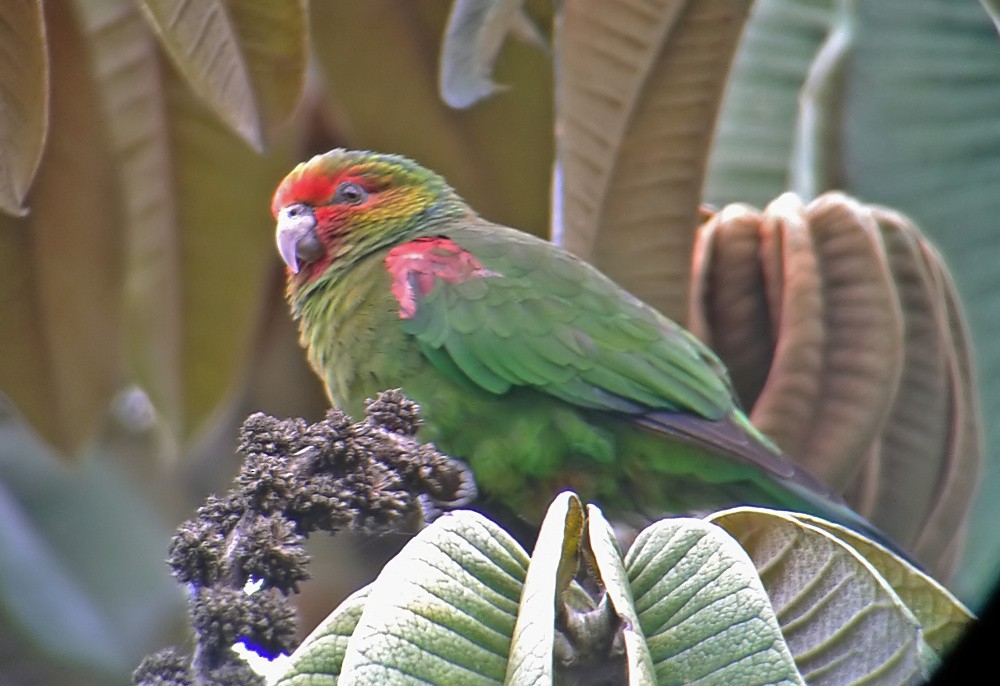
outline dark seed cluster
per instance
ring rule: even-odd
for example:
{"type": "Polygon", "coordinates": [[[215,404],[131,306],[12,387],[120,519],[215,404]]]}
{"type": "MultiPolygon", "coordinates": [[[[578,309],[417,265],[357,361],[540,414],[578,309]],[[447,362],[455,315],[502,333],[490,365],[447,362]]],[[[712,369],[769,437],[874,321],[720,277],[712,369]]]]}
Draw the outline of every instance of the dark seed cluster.
{"type": "Polygon", "coordinates": [[[342,529],[378,532],[415,530],[445,510],[463,506],[476,496],[476,486],[467,467],[414,438],[421,424],[418,406],[397,390],[385,391],[366,404],[366,418],[356,423],[335,408],[321,421],[311,425],[300,419],[279,419],[257,412],[246,419],[241,429],[238,449],[245,459],[230,491],[222,496],[211,496],[193,518],[180,526],[170,545],[168,562],[176,578],[189,589],[189,615],[196,639],[193,656],[169,649],[147,657],[133,675],[133,683],[143,686],[214,686],[263,684],[230,648],[241,641],[268,658],[295,648],[296,620],[289,597],[308,576],[305,537],[318,529],[332,534],[342,529]],[[251,594],[243,590],[250,580],[259,583],[259,590],[251,594]]]}

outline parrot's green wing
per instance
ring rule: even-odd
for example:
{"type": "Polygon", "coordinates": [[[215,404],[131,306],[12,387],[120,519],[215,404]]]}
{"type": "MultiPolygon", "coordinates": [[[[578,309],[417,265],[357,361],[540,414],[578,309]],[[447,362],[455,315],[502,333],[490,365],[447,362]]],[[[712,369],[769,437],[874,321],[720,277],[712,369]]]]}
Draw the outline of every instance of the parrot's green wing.
{"type": "Polygon", "coordinates": [[[404,316],[404,329],[417,338],[426,355],[451,375],[457,374],[482,388],[500,395],[514,386],[530,386],[580,407],[629,413],[661,410],[694,414],[714,421],[723,418],[735,407],[725,370],[712,352],[689,333],[633,297],[590,266],[546,242],[502,227],[490,227],[489,232],[467,229],[448,237],[407,244],[390,256],[409,255],[404,274],[401,261],[394,264],[397,277],[408,279],[414,304],[410,317],[404,316]]]}
{"type": "MultiPolygon", "coordinates": [[[[796,479],[802,472],[787,460],[738,412],[730,383],[721,362],[708,348],[680,326],[633,297],[595,269],[549,243],[517,231],[483,223],[394,247],[386,259],[405,332],[415,337],[427,358],[449,378],[500,395],[517,386],[533,388],[581,408],[620,414],[637,425],[743,459],[782,479],[796,479]]],[[[806,475],[803,481],[825,493],[823,487],[806,475]]]]}

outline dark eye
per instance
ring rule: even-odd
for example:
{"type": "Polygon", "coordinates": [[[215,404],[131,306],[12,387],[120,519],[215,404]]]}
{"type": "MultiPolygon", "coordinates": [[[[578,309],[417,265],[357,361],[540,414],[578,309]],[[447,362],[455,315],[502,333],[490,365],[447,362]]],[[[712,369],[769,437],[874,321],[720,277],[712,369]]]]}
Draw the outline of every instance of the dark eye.
{"type": "Polygon", "coordinates": [[[367,199],[368,195],[367,191],[357,183],[351,182],[343,182],[337,188],[336,193],[334,198],[335,202],[350,205],[358,205],[362,203],[367,199]]]}

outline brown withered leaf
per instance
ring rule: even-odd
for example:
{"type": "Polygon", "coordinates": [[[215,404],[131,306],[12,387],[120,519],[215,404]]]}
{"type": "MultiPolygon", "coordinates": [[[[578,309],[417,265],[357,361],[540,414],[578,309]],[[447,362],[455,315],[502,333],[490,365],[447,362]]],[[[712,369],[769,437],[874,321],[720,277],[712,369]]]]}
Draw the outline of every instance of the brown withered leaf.
{"type": "Polygon", "coordinates": [[[119,352],[120,322],[119,306],[121,234],[116,192],[95,84],[89,73],[84,43],[68,3],[45,3],[45,16],[49,39],[51,67],[51,133],[39,171],[29,195],[31,214],[23,220],[8,219],[0,227],[1,283],[0,296],[0,386],[43,438],[67,454],[76,454],[95,433],[124,374],[119,352]]]}
{"type": "Polygon", "coordinates": [[[19,216],[25,214],[23,203],[40,162],[49,123],[49,66],[42,6],[40,0],[18,2],[5,2],[0,9],[0,43],[5,47],[0,52],[0,211],[19,216]]]}
{"type": "Polygon", "coordinates": [[[562,176],[556,189],[563,212],[555,218],[554,237],[573,252],[593,262],[630,291],[675,319],[683,320],[686,309],[693,233],[711,133],[732,55],[741,33],[749,3],[718,0],[694,3],[665,0],[643,3],[602,0],[582,0],[564,4],[558,38],[556,101],[557,159],[562,176]]]}
{"type": "Polygon", "coordinates": [[[875,221],[870,210],[842,193],[826,193],[807,206],[806,214],[817,257],[824,296],[822,313],[825,331],[824,342],[823,404],[801,458],[807,466],[838,490],[843,490],[855,479],[873,441],[882,429],[901,374],[903,333],[899,301],[888,273],[884,251],[875,221]]]}
{"type": "Polygon", "coordinates": [[[877,217],[903,316],[905,350],[902,372],[892,408],[877,446],[877,458],[863,481],[871,482],[865,490],[873,493],[872,508],[865,514],[877,525],[892,532],[899,541],[913,542],[920,531],[934,502],[948,442],[951,407],[953,403],[948,361],[951,345],[947,335],[943,297],[922,254],[920,237],[912,226],[901,217],[892,217],[883,212],[877,217]]]}
{"type": "Polygon", "coordinates": [[[760,261],[762,213],[748,206],[733,204],[711,217],[700,229],[695,245],[688,325],[689,329],[712,347],[727,363],[738,396],[744,408],[752,408],[764,385],[772,362],[774,350],[774,336],[767,299],[764,292],[764,277],[760,261]]]}
{"type": "Polygon", "coordinates": [[[966,325],[949,275],[938,254],[906,217],[885,208],[865,206],[842,194],[829,192],[807,206],[789,193],[772,202],[763,214],[745,205],[727,206],[700,227],[695,252],[691,310],[691,328],[712,345],[729,367],[733,380],[755,423],[788,453],[831,483],[855,508],[902,545],[909,547],[943,578],[954,568],[972,494],[982,467],[983,445],[966,325]]]}

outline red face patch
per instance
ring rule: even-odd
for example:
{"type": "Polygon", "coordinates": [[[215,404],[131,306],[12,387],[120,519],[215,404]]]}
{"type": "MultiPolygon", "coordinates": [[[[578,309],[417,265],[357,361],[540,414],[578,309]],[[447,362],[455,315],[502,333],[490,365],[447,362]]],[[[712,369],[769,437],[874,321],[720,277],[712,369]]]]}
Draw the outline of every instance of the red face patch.
{"type": "Polygon", "coordinates": [[[392,248],[385,259],[386,266],[392,277],[392,292],[400,306],[400,318],[410,319],[415,315],[418,299],[425,297],[433,290],[436,278],[451,283],[459,283],[472,279],[500,275],[486,268],[470,253],[464,250],[451,239],[440,237],[418,239],[392,248]]]}

